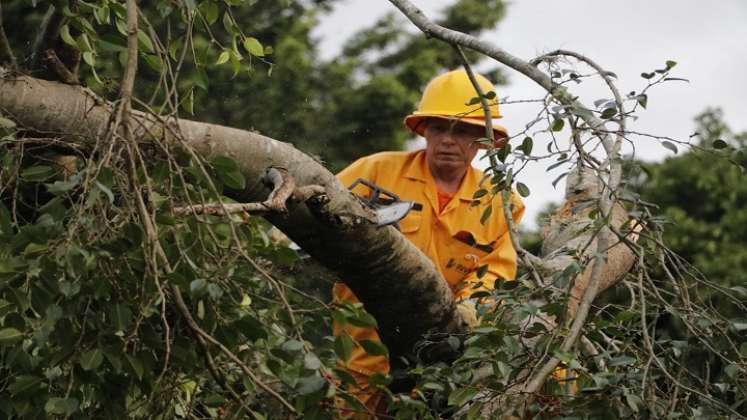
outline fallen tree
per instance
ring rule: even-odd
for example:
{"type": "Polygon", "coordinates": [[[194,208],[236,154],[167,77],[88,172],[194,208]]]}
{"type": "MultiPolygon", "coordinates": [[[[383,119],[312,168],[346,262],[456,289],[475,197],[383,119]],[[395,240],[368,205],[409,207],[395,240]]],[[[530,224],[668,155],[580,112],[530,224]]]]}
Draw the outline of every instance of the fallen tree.
{"type": "MultiPolygon", "coordinates": [[[[109,102],[84,87],[33,78],[14,71],[0,70],[0,112],[14,121],[31,142],[36,137],[53,138],[56,145],[79,150],[89,168],[101,168],[111,164],[126,167],[128,192],[123,188],[121,194],[137,203],[131,213],[149,237],[143,246],[148,264],[147,276],[157,282],[165,333],[166,358],[156,385],[167,370],[170,348],[167,302],[176,304],[200,343],[208,369],[216,382],[242,406],[241,397],[220,371],[231,371],[215,364],[209,348],[217,348],[257,385],[295,414],[310,407],[290,404],[257,377],[250,367],[195,320],[191,312],[201,313],[196,291],[194,301],[185,304],[179,287],[172,285],[170,294],[160,287],[159,278],[175,276],[178,259],[160,244],[165,240],[155,227],[157,218],[171,212],[204,221],[202,213],[225,216],[232,205],[243,211],[258,212],[351,287],[378,323],[379,330],[392,358],[408,355],[419,340],[448,338],[422,355],[425,360],[453,360],[458,347],[447,337],[468,335],[467,329],[456,311],[452,296],[433,264],[391,227],[377,227],[369,211],[317,161],[289,145],[251,132],[161,115],[142,106],[143,111],[130,111],[136,60],[129,60],[119,100],[109,102]],[[205,162],[226,156],[239,165],[242,180],[233,185],[243,186],[221,192],[242,204],[223,204],[220,193],[198,204],[183,200],[177,209],[160,206],[149,179],[145,154],[169,153],[172,146],[182,146],[205,162]]],[[[495,399],[483,409],[485,413],[511,406],[521,412],[538,395],[549,376],[562,363],[561,356],[573,352],[582,336],[593,306],[601,292],[616,284],[642,254],[630,231],[638,229],[619,202],[622,168],[619,153],[628,114],[609,74],[591,60],[572,52],[558,51],[526,63],[493,46],[433,24],[408,1],[391,1],[427,35],[485,54],[530,77],[549,91],[545,111],[553,101],[564,109],[555,119],[567,119],[574,128],[572,145],[580,163],[575,175],[569,176],[566,199],[544,235],[543,255],[539,258],[520,248],[513,225],[510,230],[529,283],[544,293],[544,306],[560,300],[565,307],[552,315],[536,313],[520,314],[516,325],[544,324],[550,339],[557,339],[557,351],[530,350],[532,366],[519,368],[501,392],[521,399],[495,399]],[[541,62],[551,63],[557,56],[572,57],[589,66],[607,82],[615,97],[603,111],[593,111],[579,103],[560,83],[537,68],[541,62]],[[588,147],[576,138],[582,134],[588,134],[602,145],[607,157],[601,162],[584,151],[588,147]],[[619,129],[610,132],[604,125],[613,122],[619,129]]],[[[510,190],[515,181],[507,167],[508,148],[502,155],[496,150],[491,175],[501,174],[505,182],[492,193],[496,196],[510,190]]],[[[128,2],[129,57],[138,57],[135,2],[128,2]]],[[[312,361],[304,366],[313,371],[310,395],[322,389],[324,368],[312,361]]],[[[268,275],[283,303],[292,328],[297,328],[294,311],[273,279],[268,275]]],[[[591,355],[599,353],[588,340],[584,346],[591,355]]],[[[529,348],[537,341],[520,339],[529,348]]],[[[85,369],[93,363],[86,358],[82,363],[85,369]]],[[[303,334],[289,334],[303,342],[303,334]]]]}

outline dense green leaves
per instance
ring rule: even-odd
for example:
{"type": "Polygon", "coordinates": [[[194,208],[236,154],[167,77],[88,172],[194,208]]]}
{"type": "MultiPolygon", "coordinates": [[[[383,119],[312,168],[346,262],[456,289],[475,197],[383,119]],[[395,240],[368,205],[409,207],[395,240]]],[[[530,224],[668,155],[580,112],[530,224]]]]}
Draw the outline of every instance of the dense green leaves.
{"type": "Polygon", "coordinates": [[[23,338],[23,334],[15,328],[5,328],[0,330],[0,346],[12,345],[22,340],[23,338]]]}

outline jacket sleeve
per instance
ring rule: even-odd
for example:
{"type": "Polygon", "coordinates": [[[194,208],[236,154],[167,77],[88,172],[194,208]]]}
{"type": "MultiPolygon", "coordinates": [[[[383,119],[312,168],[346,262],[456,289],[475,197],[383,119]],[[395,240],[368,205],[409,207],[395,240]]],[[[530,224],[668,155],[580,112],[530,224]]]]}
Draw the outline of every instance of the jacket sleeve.
{"type": "MultiPolygon", "coordinates": [[[[469,299],[472,294],[479,291],[489,291],[494,289],[496,280],[514,280],[516,275],[517,267],[517,255],[511,241],[507,223],[505,223],[506,229],[495,241],[493,245],[493,251],[479,259],[476,265],[477,269],[468,274],[462,283],[462,287],[454,293],[457,301],[465,299],[469,299]],[[479,267],[487,265],[487,270],[482,277],[478,277],[479,267]]],[[[525,207],[520,197],[513,191],[511,197],[512,213],[512,217],[516,226],[521,220],[525,211],[525,207]]],[[[497,217],[503,218],[502,210],[497,217]]]]}

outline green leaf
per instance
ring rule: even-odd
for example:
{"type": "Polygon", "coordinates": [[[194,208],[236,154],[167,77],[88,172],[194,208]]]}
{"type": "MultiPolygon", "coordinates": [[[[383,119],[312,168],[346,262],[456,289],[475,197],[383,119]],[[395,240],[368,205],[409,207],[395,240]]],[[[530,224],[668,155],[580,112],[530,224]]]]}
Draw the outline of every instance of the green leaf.
{"type": "Polygon", "coordinates": [[[83,61],[91,67],[95,67],[95,58],[92,52],[88,51],[82,53],[82,55],[83,61]]]}
{"type": "Polygon", "coordinates": [[[530,195],[530,191],[528,187],[524,184],[520,182],[517,182],[517,190],[519,194],[523,197],[527,197],[530,195]]]}
{"type": "Polygon", "coordinates": [[[114,203],[114,197],[113,193],[110,188],[109,188],[102,183],[98,181],[94,181],[94,185],[106,195],[109,201],[109,203],[114,203]]]}
{"type": "Polygon", "coordinates": [[[303,348],[303,343],[300,341],[291,339],[285,342],[281,345],[281,349],[287,352],[298,352],[302,350],[303,348]]]}
{"type": "Polygon", "coordinates": [[[315,370],[319,369],[322,365],[322,364],[319,358],[313,353],[307,353],[304,357],[304,367],[307,369],[311,370],[315,370]]]}
{"type": "Polygon", "coordinates": [[[187,112],[192,115],[194,115],[194,88],[191,88],[188,94],[187,94],[182,102],[182,108],[187,112]]]}
{"type": "Polygon", "coordinates": [[[473,195],[473,199],[478,199],[486,195],[489,192],[485,189],[478,189],[473,195]]]}
{"type": "Polygon", "coordinates": [[[52,167],[43,165],[36,165],[25,169],[21,173],[21,177],[28,181],[36,182],[45,180],[49,178],[55,174],[55,171],[52,167]]]}
{"type": "Polygon", "coordinates": [[[490,205],[486,207],[481,216],[480,221],[481,224],[485,224],[492,214],[492,205],[490,205]]]}
{"type": "Polygon", "coordinates": [[[193,280],[190,284],[190,294],[195,297],[199,297],[205,293],[207,289],[207,280],[200,278],[193,280]]]}
{"type": "Polygon", "coordinates": [[[246,37],[243,42],[243,46],[247,52],[255,56],[260,57],[264,57],[265,54],[264,49],[260,42],[256,38],[252,37],[246,37]]]}
{"type": "Polygon", "coordinates": [[[616,115],[617,113],[617,108],[613,107],[609,107],[609,108],[604,109],[601,114],[601,118],[606,119],[610,119],[616,115]]]}
{"type": "Polygon", "coordinates": [[[496,155],[501,162],[505,162],[506,159],[511,152],[511,145],[507,143],[503,147],[499,149],[496,155]]]}
{"type": "Polygon", "coordinates": [[[369,314],[362,309],[347,317],[347,321],[351,324],[358,327],[367,328],[377,328],[377,323],[374,317],[369,314]]]}
{"type": "Polygon", "coordinates": [[[298,383],[297,391],[302,395],[308,395],[318,391],[322,389],[327,383],[327,382],[323,377],[317,375],[301,378],[298,383]]]}
{"type": "Polygon", "coordinates": [[[747,320],[743,319],[735,319],[731,320],[732,327],[737,331],[742,331],[747,330],[747,320]]]}
{"type": "Polygon", "coordinates": [[[66,24],[61,27],[59,32],[61,37],[63,41],[64,42],[70,46],[71,46],[77,50],[78,49],[78,45],[71,35],[70,32],[69,26],[66,24]]]}
{"type": "Polygon", "coordinates": [[[0,128],[4,129],[8,129],[16,127],[16,123],[13,121],[4,117],[0,116],[0,128]]]}
{"type": "Polygon", "coordinates": [[[229,13],[229,11],[226,11],[223,16],[222,22],[224,27],[229,34],[235,35],[239,36],[239,31],[235,24],[233,22],[229,13]]]}
{"type": "Polygon", "coordinates": [[[471,387],[465,387],[456,389],[451,392],[448,398],[448,406],[461,406],[468,402],[478,393],[478,389],[471,387]]]}
{"type": "Polygon", "coordinates": [[[48,399],[44,406],[45,412],[50,414],[65,415],[69,415],[73,413],[78,409],[79,403],[78,399],[72,398],[65,398],[53,397],[48,399]]]}
{"type": "Polygon", "coordinates": [[[251,341],[256,341],[262,339],[267,339],[268,335],[265,327],[263,323],[262,323],[251,315],[246,315],[236,322],[240,332],[251,341]]]}
{"type": "Polygon", "coordinates": [[[83,369],[88,371],[97,369],[103,361],[103,354],[100,349],[96,348],[85,353],[80,357],[80,364],[83,369]]]}
{"type": "Polygon", "coordinates": [[[728,145],[724,140],[720,139],[716,139],[713,143],[713,147],[716,149],[723,149],[727,147],[728,147],[728,145]]]}
{"type": "Polygon", "coordinates": [[[619,356],[617,357],[611,358],[609,361],[608,366],[612,367],[619,366],[626,366],[634,364],[636,361],[636,359],[630,356],[619,356]]]}
{"type": "Polygon", "coordinates": [[[147,53],[154,53],[154,49],[153,44],[150,38],[144,31],[139,29],[137,34],[138,42],[139,49],[147,53]]]}
{"type": "Polygon", "coordinates": [[[558,132],[562,130],[564,126],[564,120],[561,118],[555,118],[552,123],[551,126],[551,131],[556,132],[558,132]]]}
{"type": "Polygon", "coordinates": [[[17,395],[34,389],[43,382],[43,378],[35,376],[29,375],[20,375],[15,378],[14,382],[10,384],[7,388],[11,395],[17,395]]]}
{"type": "Polygon", "coordinates": [[[227,156],[217,156],[211,160],[211,164],[215,170],[219,178],[224,184],[226,186],[232,189],[241,190],[245,188],[245,179],[240,170],[238,163],[233,159],[227,156]]]}
{"type": "Polygon", "coordinates": [[[50,184],[45,184],[48,192],[57,195],[61,195],[71,190],[76,187],[79,183],[80,179],[77,177],[72,177],[67,181],[56,181],[50,184]]]}
{"type": "Polygon", "coordinates": [[[480,278],[484,277],[488,270],[488,266],[489,265],[485,264],[479,267],[476,272],[477,277],[480,278]]]}
{"type": "Polygon", "coordinates": [[[334,350],[337,356],[341,361],[346,362],[350,359],[355,344],[354,342],[347,333],[343,333],[335,338],[334,345],[334,350]]]}
{"type": "Polygon", "coordinates": [[[93,52],[94,50],[87,35],[84,33],[79,36],[77,41],[78,47],[78,49],[82,52],[93,52]]]}
{"type": "Polygon", "coordinates": [[[14,344],[22,340],[24,336],[20,331],[15,328],[5,328],[0,331],[0,346],[2,346],[14,344]]]}
{"type": "Polygon", "coordinates": [[[724,372],[726,373],[728,377],[732,379],[736,378],[740,371],[740,369],[738,365],[733,363],[728,365],[724,368],[724,372]]]}
{"type": "Polygon", "coordinates": [[[420,388],[427,390],[443,391],[445,389],[443,385],[439,383],[435,382],[427,382],[420,386],[420,388]]]}
{"type": "Polygon", "coordinates": [[[200,3],[198,8],[200,12],[208,23],[210,25],[214,24],[217,21],[219,13],[218,7],[212,0],[208,0],[200,3]]]}
{"type": "Polygon", "coordinates": [[[650,79],[654,77],[655,75],[655,73],[649,73],[643,72],[645,73],[641,73],[641,77],[645,79],[650,79]]]}
{"type": "Polygon", "coordinates": [[[224,64],[224,63],[228,62],[228,61],[230,57],[230,52],[227,50],[223,50],[220,54],[215,64],[218,65],[224,64]]]}
{"type": "Polygon", "coordinates": [[[144,54],[141,56],[148,66],[154,71],[160,73],[163,68],[163,64],[160,56],[152,54],[144,54]]]}
{"type": "Polygon", "coordinates": [[[648,107],[647,106],[648,96],[645,94],[640,94],[636,96],[636,101],[644,108],[648,107]]]}
{"type": "Polygon", "coordinates": [[[376,373],[368,378],[368,382],[369,386],[378,388],[387,386],[392,382],[392,378],[389,374],[376,373]]]}
{"type": "Polygon", "coordinates": [[[126,354],[125,355],[125,356],[137,377],[139,378],[137,379],[142,379],[144,371],[144,369],[142,361],[138,358],[137,357],[126,354]]]}
{"type": "Polygon", "coordinates": [[[466,104],[468,106],[479,104],[481,101],[479,97],[474,97],[470,99],[466,104]]]}
{"type": "Polygon", "coordinates": [[[379,341],[365,340],[361,340],[360,344],[368,354],[376,356],[384,356],[388,358],[389,356],[388,350],[384,344],[379,341]]]}
{"type": "Polygon", "coordinates": [[[110,310],[109,314],[113,324],[116,331],[123,331],[127,329],[131,323],[132,313],[130,309],[126,305],[120,304],[115,304],[110,310]]]}
{"type": "Polygon", "coordinates": [[[520,147],[518,148],[526,155],[530,155],[532,151],[533,147],[533,141],[532,137],[525,137],[520,147]]]}
{"type": "Polygon", "coordinates": [[[677,64],[677,62],[672,60],[667,60],[665,64],[667,70],[669,70],[676,66],[677,64]]]}
{"type": "Polygon", "coordinates": [[[662,146],[670,150],[676,154],[678,151],[677,147],[674,143],[665,140],[661,142],[662,146]]]}

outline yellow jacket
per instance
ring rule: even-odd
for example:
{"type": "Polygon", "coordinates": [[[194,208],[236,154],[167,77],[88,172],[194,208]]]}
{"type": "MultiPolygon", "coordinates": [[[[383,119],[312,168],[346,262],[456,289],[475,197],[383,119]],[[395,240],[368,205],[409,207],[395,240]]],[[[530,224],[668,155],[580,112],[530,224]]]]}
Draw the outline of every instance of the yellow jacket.
{"type": "MultiPolygon", "coordinates": [[[[350,186],[357,178],[362,178],[398,195],[403,200],[414,201],[422,206],[419,210],[413,209],[400,223],[401,232],[432,260],[448,283],[457,300],[467,298],[476,291],[493,289],[496,279],[514,279],[516,272],[516,253],[511,243],[503,213],[500,197],[490,200],[487,195],[478,206],[470,206],[474,192],[479,189],[483,174],[480,170],[470,167],[465,176],[460,187],[440,214],[436,185],[427,164],[424,150],[412,152],[384,152],[359,159],[336,176],[346,186],[350,186]],[[486,206],[493,206],[492,215],[481,225],[480,219],[486,206]],[[476,269],[487,264],[488,272],[478,280],[476,269]]],[[[385,357],[368,355],[362,348],[356,348],[345,367],[366,375],[388,372],[389,366],[385,357]]],[[[358,341],[379,339],[375,330],[354,327],[334,325],[335,336],[345,331],[358,341]]],[[[339,282],[332,291],[336,301],[358,301],[351,289],[339,282]]],[[[519,222],[524,212],[524,206],[517,194],[512,194],[512,215],[515,222],[519,222]]],[[[370,191],[366,186],[358,186],[354,191],[360,195],[367,195],[370,191]]]]}

